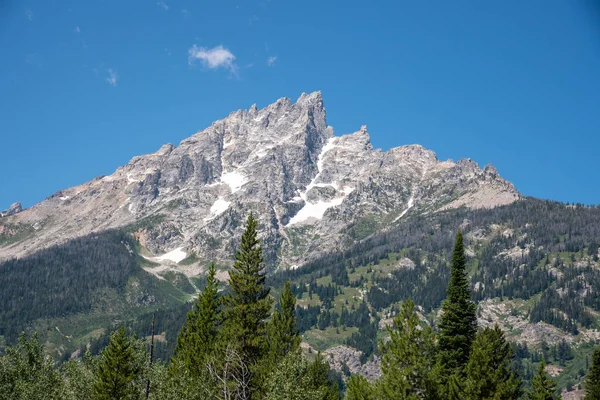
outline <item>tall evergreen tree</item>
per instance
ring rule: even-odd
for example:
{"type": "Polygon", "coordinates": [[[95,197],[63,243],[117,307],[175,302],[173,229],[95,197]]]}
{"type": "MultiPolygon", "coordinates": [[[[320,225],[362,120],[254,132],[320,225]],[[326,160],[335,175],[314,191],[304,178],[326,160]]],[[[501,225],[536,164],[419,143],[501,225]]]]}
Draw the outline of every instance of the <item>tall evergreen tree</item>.
{"type": "Polygon", "coordinates": [[[592,357],[592,364],[590,369],[585,379],[585,395],[584,400],[600,400],[600,346],[597,346],[594,350],[592,357]]]}
{"type": "Polygon", "coordinates": [[[527,397],[530,400],[560,400],[561,398],[560,394],[556,394],[557,384],[545,371],[546,364],[543,357],[538,367],[538,371],[532,380],[532,388],[530,392],[528,392],[527,397]]]}
{"type": "Polygon", "coordinates": [[[466,260],[462,234],[460,230],[456,237],[451,266],[451,278],[447,290],[447,296],[441,307],[443,313],[440,319],[439,328],[439,359],[442,369],[443,379],[446,383],[449,377],[456,373],[460,379],[465,376],[465,369],[477,329],[476,312],[477,308],[471,298],[466,270],[466,260]]]}
{"type": "Polygon", "coordinates": [[[510,400],[519,398],[521,394],[521,380],[517,373],[511,368],[510,363],[514,355],[509,343],[507,343],[500,328],[496,325],[494,329],[486,328],[477,334],[466,368],[467,375],[465,386],[466,398],[476,400],[510,400]]]}
{"type": "Polygon", "coordinates": [[[382,362],[381,366],[382,376],[378,384],[378,391],[382,399],[438,399],[437,386],[437,374],[434,367],[435,363],[434,356],[435,352],[434,337],[431,327],[422,324],[416,312],[414,303],[410,300],[405,300],[400,313],[394,320],[394,328],[387,327],[390,337],[389,341],[381,344],[382,362]]]}
{"type": "Polygon", "coordinates": [[[188,370],[191,376],[200,376],[204,371],[204,365],[207,357],[214,351],[217,341],[219,333],[219,326],[221,322],[220,307],[220,297],[218,291],[219,284],[215,276],[216,274],[215,265],[213,262],[209,267],[208,273],[206,279],[206,285],[195,301],[193,308],[188,312],[186,323],[180,331],[178,338],[176,350],[175,361],[188,370]]]}
{"type": "Polygon", "coordinates": [[[136,380],[140,371],[140,366],[136,361],[134,345],[122,325],[119,329],[112,334],[108,345],[102,353],[97,372],[97,379],[94,387],[95,399],[102,400],[122,400],[137,399],[141,392],[141,388],[136,385],[136,380]]]}
{"type": "Polygon", "coordinates": [[[301,338],[297,329],[295,311],[296,299],[291,290],[290,282],[286,280],[279,302],[279,309],[275,310],[269,326],[269,336],[268,334],[270,359],[273,366],[287,354],[298,349],[301,341],[301,338]]]}
{"type": "Polygon", "coordinates": [[[228,343],[237,346],[242,364],[248,369],[248,375],[244,376],[242,385],[247,385],[252,389],[244,395],[251,399],[251,393],[259,390],[261,383],[257,377],[259,368],[258,363],[267,353],[266,335],[267,331],[267,320],[270,316],[272,300],[269,294],[270,290],[265,284],[265,270],[262,254],[262,247],[257,236],[257,221],[251,212],[248,218],[245,230],[242,236],[240,247],[236,253],[233,269],[229,273],[230,294],[226,299],[226,336],[228,343]]]}

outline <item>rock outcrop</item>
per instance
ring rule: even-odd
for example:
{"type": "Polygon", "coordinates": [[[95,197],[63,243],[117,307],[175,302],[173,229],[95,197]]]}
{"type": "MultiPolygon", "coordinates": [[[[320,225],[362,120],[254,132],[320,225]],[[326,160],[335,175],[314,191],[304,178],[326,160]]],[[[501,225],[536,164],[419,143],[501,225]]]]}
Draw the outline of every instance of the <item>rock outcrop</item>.
{"type": "MultiPolygon", "coordinates": [[[[419,213],[430,213],[461,206],[476,208],[491,207],[510,203],[521,197],[513,185],[502,179],[492,165],[482,169],[472,160],[440,161],[433,152],[418,145],[401,146],[385,151],[373,148],[366,126],[351,134],[336,136],[327,122],[321,92],[301,95],[295,103],[285,97],[260,110],[256,106],[235,112],[181,142],[178,146],[167,144],[154,153],[136,157],[110,175],[98,177],[83,185],[63,190],[22,212],[20,206],[3,213],[0,225],[36,226],[27,236],[0,247],[0,259],[22,255],[86,234],[112,228],[129,228],[153,254],[160,255],[177,249],[187,255],[194,253],[198,267],[206,260],[229,261],[241,233],[246,216],[251,211],[258,215],[267,260],[272,267],[296,267],[324,253],[344,248],[353,242],[419,213]]],[[[186,274],[196,274],[198,269],[186,268],[186,274]]]]}

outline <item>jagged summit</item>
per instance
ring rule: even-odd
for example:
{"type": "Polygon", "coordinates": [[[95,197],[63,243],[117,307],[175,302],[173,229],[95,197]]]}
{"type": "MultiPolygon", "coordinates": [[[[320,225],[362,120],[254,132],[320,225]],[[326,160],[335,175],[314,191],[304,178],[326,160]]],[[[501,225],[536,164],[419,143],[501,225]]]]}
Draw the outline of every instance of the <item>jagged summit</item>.
{"type": "MultiPolygon", "coordinates": [[[[382,229],[419,213],[430,213],[453,207],[491,207],[509,203],[519,198],[518,192],[489,165],[483,170],[471,160],[439,161],[434,152],[419,145],[401,146],[384,151],[373,148],[366,125],[353,133],[336,136],[326,120],[326,112],[321,92],[300,95],[296,102],[284,97],[261,109],[254,105],[247,110],[238,110],[184,140],[177,147],[167,143],[154,153],[135,157],[112,174],[57,193],[33,207],[3,218],[0,226],[19,226],[29,233],[7,245],[0,245],[0,258],[19,256],[79,236],[105,229],[129,226],[143,245],[156,254],[177,252],[177,259],[193,252],[201,260],[228,259],[241,231],[242,221],[251,209],[259,215],[268,262],[290,267],[326,252],[342,248],[358,238],[352,236],[350,228],[367,220],[374,229],[382,229]]],[[[198,273],[193,267],[188,267],[189,274],[198,273]]]]}
{"type": "Polygon", "coordinates": [[[6,210],[2,212],[0,212],[0,217],[4,217],[16,214],[22,211],[24,211],[20,202],[15,202],[6,210]]]}

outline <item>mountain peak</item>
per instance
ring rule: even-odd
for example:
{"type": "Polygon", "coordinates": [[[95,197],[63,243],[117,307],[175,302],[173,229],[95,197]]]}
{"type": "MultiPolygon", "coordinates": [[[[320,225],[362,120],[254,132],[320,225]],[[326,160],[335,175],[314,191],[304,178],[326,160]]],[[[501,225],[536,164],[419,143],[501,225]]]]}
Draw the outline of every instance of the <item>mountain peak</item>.
{"type": "Polygon", "coordinates": [[[3,217],[14,215],[23,211],[23,208],[20,202],[15,202],[6,210],[2,212],[0,212],[0,216],[3,217]]]}
{"type": "Polygon", "coordinates": [[[328,125],[321,92],[302,93],[295,103],[284,97],[261,109],[253,105],[248,111],[238,110],[184,140],[177,147],[167,143],[154,153],[135,157],[112,174],[63,191],[32,207],[2,219],[2,224],[24,224],[37,227],[31,236],[10,246],[0,246],[0,258],[18,256],[76,237],[106,229],[136,226],[136,235],[145,247],[156,254],[179,248],[191,249],[202,260],[225,259],[241,232],[241,223],[251,209],[259,215],[269,260],[284,265],[300,265],[309,258],[336,248],[342,248],[352,241],[348,229],[366,219],[380,219],[399,223],[415,214],[462,206],[475,208],[507,204],[519,198],[519,193],[488,166],[485,174],[471,160],[461,160],[458,164],[437,160],[434,153],[419,145],[400,146],[385,152],[372,147],[366,124],[353,133],[336,136],[328,125]],[[301,250],[292,241],[301,225],[311,225],[312,237],[301,250]],[[139,225],[141,220],[161,222],[139,225]]]}
{"type": "Polygon", "coordinates": [[[323,100],[321,91],[316,91],[311,93],[307,93],[303,92],[300,96],[297,101],[297,103],[315,103],[322,102],[323,100]]]}

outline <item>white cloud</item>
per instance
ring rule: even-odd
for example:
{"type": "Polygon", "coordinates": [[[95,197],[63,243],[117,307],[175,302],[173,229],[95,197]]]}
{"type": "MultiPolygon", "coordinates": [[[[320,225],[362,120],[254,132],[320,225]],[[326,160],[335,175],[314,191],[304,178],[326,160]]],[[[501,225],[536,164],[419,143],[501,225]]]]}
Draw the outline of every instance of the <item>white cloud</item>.
{"type": "Polygon", "coordinates": [[[273,66],[277,59],[277,56],[271,56],[267,58],[267,65],[269,66],[273,66]]]}
{"type": "Polygon", "coordinates": [[[76,26],[75,31],[76,33],[80,33],[81,31],[79,26],[76,26]]]}
{"type": "Polygon", "coordinates": [[[166,11],[168,11],[169,7],[164,1],[159,1],[158,3],[157,1],[157,6],[165,10],[166,11]]]}
{"type": "Polygon", "coordinates": [[[190,13],[189,10],[185,9],[182,9],[181,12],[182,13],[184,17],[189,17],[190,13]]]}
{"type": "Polygon", "coordinates": [[[106,71],[108,72],[108,76],[105,80],[107,83],[114,87],[116,87],[118,78],[116,71],[110,68],[106,71]]]}
{"type": "Polygon", "coordinates": [[[25,11],[26,17],[27,17],[29,21],[33,21],[34,17],[32,10],[29,8],[28,7],[25,11]]]}
{"type": "Polygon", "coordinates": [[[203,47],[198,47],[197,45],[193,45],[189,50],[189,64],[192,65],[195,61],[200,60],[204,66],[213,69],[223,68],[228,70],[235,74],[237,70],[237,65],[233,62],[236,58],[229,50],[220,45],[210,49],[203,47]]]}

